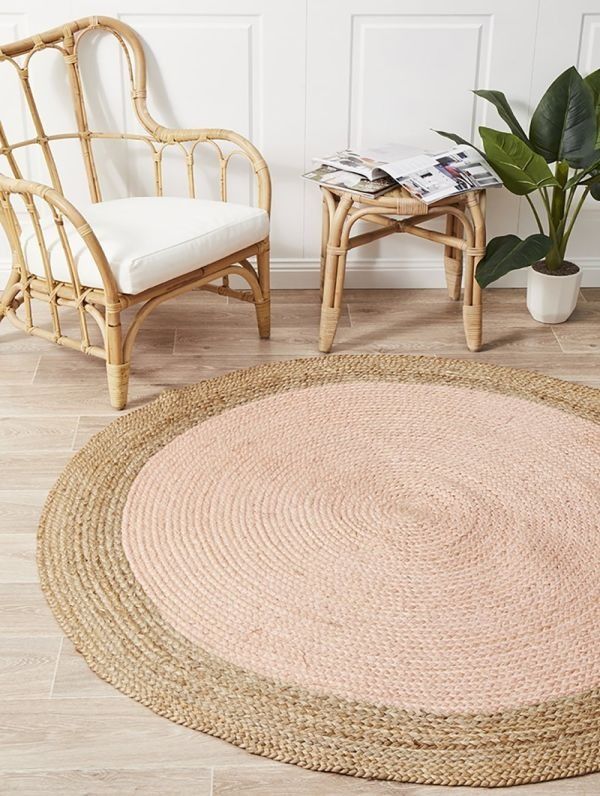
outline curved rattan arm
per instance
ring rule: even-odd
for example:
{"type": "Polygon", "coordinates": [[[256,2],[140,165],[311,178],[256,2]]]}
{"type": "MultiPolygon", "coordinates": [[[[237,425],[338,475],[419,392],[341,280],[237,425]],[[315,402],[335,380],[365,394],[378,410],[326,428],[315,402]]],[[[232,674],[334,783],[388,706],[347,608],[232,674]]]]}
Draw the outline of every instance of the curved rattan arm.
{"type": "Polygon", "coordinates": [[[227,141],[235,144],[239,151],[244,154],[250,163],[256,176],[258,193],[258,206],[270,214],[271,196],[271,183],[269,170],[266,162],[257,148],[242,135],[230,130],[213,128],[197,129],[183,129],[167,128],[158,124],[149,114],[144,97],[135,97],[134,104],[137,115],[143,125],[152,135],[156,140],[162,143],[189,142],[198,142],[218,140],[227,141]]]}
{"type": "MultiPolygon", "coordinates": [[[[87,247],[98,268],[104,287],[107,305],[119,303],[118,288],[104,252],[96,236],[84,217],[70,201],[52,187],[33,181],[11,178],[0,174],[0,195],[5,199],[12,194],[22,195],[33,223],[40,246],[44,245],[39,214],[31,199],[32,196],[38,196],[50,206],[55,223],[60,228],[59,234],[73,278],[77,279],[76,269],[69,243],[62,230],[63,217],[70,222],[87,247]]],[[[19,252],[26,266],[18,233],[19,227],[15,212],[8,201],[2,201],[2,210],[13,252],[19,252]]],[[[41,254],[45,262],[50,263],[50,256],[47,249],[41,254]]]]}
{"type": "MultiPolygon", "coordinates": [[[[122,21],[108,17],[98,17],[93,20],[96,24],[116,31],[131,49],[133,54],[132,89],[131,95],[137,117],[144,128],[159,142],[168,144],[179,142],[198,142],[216,140],[228,141],[234,144],[249,161],[256,176],[258,192],[258,206],[270,213],[271,201],[271,183],[269,170],[267,164],[259,150],[242,135],[228,129],[212,128],[184,129],[168,128],[159,124],[152,116],[147,107],[147,73],[144,49],[135,31],[122,21]]],[[[86,19],[79,22],[85,23],[86,19]]]]}
{"type": "Polygon", "coordinates": [[[78,21],[77,26],[95,25],[114,30],[124,40],[133,53],[132,90],[131,94],[136,114],[141,124],[158,142],[167,143],[219,140],[228,141],[236,145],[249,161],[256,176],[258,192],[258,206],[270,213],[271,195],[271,184],[268,166],[258,149],[242,135],[231,130],[215,128],[182,129],[168,128],[159,124],[152,116],[147,107],[147,73],[144,49],[135,31],[123,21],[112,18],[99,16],[99,17],[78,21]]]}

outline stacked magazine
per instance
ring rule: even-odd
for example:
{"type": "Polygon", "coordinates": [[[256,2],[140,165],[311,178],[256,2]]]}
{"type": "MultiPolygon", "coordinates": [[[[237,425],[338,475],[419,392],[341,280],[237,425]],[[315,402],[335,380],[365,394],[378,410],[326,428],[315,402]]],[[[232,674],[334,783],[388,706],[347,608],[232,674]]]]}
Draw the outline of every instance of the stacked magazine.
{"type": "Polygon", "coordinates": [[[391,146],[359,152],[347,149],[326,157],[314,159],[318,167],[302,176],[306,179],[327,186],[375,197],[401,186],[414,196],[428,205],[448,197],[473,190],[485,189],[503,184],[500,179],[478,150],[468,145],[458,145],[441,153],[431,154],[411,147],[391,146]]]}

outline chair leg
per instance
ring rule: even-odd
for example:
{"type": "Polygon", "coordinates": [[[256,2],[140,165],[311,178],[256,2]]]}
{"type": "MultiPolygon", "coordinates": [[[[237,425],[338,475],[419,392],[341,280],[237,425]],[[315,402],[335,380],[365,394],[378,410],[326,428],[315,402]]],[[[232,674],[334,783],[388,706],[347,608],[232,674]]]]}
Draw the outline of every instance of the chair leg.
{"type": "Polygon", "coordinates": [[[263,297],[262,302],[255,302],[255,306],[258,329],[260,338],[265,339],[270,338],[271,321],[270,298],[270,253],[268,241],[266,242],[257,254],[257,266],[260,286],[263,297]]]}
{"type": "Polygon", "coordinates": [[[256,304],[255,307],[259,337],[262,339],[269,339],[270,337],[271,314],[270,307],[270,299],[256,304]]]}
{"type": "Polygon", "coordinates": [[[106,367],[110,402],[112,407],[119,410],[124,409],[127,403],[130,367],[129,363],[118,364],[107,362],[106,367]]]}
{"type": "Polygon", "coordinates": [[[7,312],[15,297],[15,286],[19,281],[20,277],[17,269],[13,268],[6,285],[0,295],[0,322],[6,316],[7,312]]]}
{"type": "Polygon", "coordinates": [[[106,308],[106,368],[110,401],[112,407],[119,410],[124,409],[127,403],[130,366],[128,362],[123,362],[123,345],[120,315],[120,310],[115,311],[106,308]]]}

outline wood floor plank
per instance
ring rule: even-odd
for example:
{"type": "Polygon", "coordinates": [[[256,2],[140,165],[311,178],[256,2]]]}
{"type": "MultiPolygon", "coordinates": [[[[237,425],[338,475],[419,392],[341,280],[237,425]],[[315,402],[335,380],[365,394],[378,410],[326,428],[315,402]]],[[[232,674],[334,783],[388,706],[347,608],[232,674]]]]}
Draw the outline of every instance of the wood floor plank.
{"type": "Polygon", "coordinates": [[[36,564],[36,539],[34,534],[19,534],[2,534],[0,549],[0,583],[38,583],[38,576],[36,564]]]}
{"type": "Polygon", "coordinates": [[[592,302],[580,302],[569,321],[552,327],[554,333],[563,352],[575,354],[580,353],[600,354],[600,303],[592,302]]]}
{"type": "Polygon", "coordinates": [[[49,608],[38,584],[18,583],[0,583],[0,637],[9,638],[20,637],[63,636],[62,632],[49,608]]]}
{"type": "Polygon", "coordinates": [[[59,451],[40,450],[12,451],[3,455],[3,461],[2,486],[4,490],[13,489],[18,490],[23,487],[36,490],[48,489],[52,487],[61,472],[72,456],[72,452],[68,449],[59,451]]]}
{"type": "MultiPolygon", "coordinates": [[[[344,290],[343,301],[349,305],[359,304],[377,307],[386,306],[392,306],[398,309],[413,305],[424,307],[448,306],[457,308],[460,314],[461,302],[450,299],[445,289],[412,289],[400,288],[398,289],[350,289],[344,290]]],[[[515,305],[525,306],[526,298],[526,290],[521,288],[513,289],[497,289],[487,290],[484,295],[484,308],[500,305],[504,307],[515,305]]]]}
{"type": "MultiPolygon", "coordinates": [[[[0,350],[3,355],[10,354],[17,356],[26,356],[29,358],[35,355],[38,356],[50,347],[54,347],[54,344],[33,335],[26,334],[12,326],[8,326],[8,324],[0,324],[0,350]]],[[[49,325],[43,325],[42,328],[49,328],[49,325]]]]}
{"type": "Polygon", "coordinates": [[[242,793],[246,796],[317,796],[374,796],[407,796],[411,794],[416,796],[416,792],[410,790],[410,786],[399,783],[375,782],[329,773],[322,773],[298,769],[292,774],[286,764],[256,769],[249,766],[243,767],[222,767],[214,770],[213,796],[237,796],[242,793]]]}
{"type": "Polygon", "coordinates": [[[595,288],[584,288],[581,292],[584,300],[594,302],[600,302],[600,286],[595,288]]]}
{"type": "Polygon", "coordinates": [[[0,453],[11,451],[40,451],[69,449],[73,441],[77,424],[77,416],[65,417],[57,417],[50,415],[43,416],[17,417],[5,416],[0,418],[0,453]]]}
{"type": "Polygon", "coordinates": [[[271,292],[271,300],[273,305],[290,303],[295,304],[303,303],[308,304],[320,305],[321,301],[318,289],[278,289],[271,292]]]}
{"type": "Polygon", "coordinates": [[[130,699],[80,698],[82,699],[3,700],[0,712],[0,770],[39,770],[52,771],[69,769],[128,768],[134,762],[136,768],[161,768],[170,769],[242,764],[251,760],[253,766],[269,765],[270,761],[254,756],[235,746],[176,724],[153,713],[149,709],[130,699]]]}
{"type": "MultiPolygon", "coordinates": [[[[177,329],[176,334],[174,354],[198,355],[215,354],[227,352],[249,356],[269,356],[276,355],[291,358],[318,354],[317,342],[318,326],[299,329],[273,328],[270,340],[261,340],[252,328],[239,328],[228,330],[224,340],[222,328],[213,328],[203,333],[193,329],[177,329]]],[[[340,331],[347,331],[346,327],[341,327],[340,331]]]]}
{"type": "Polygon", "coordinates": [[[58,637],[41,638],[31,637],[17,637],[15,638],[0,638],[0,715],[2,711],[2,700],[8,699],[15,700],[21,698],[49,698],[62,639],[58,637]]]}
{"type": "Polygon", "coordinates": [[[36,490],[26,489],[1,489],[0,494],[0,534],[8,534],[21,533],[34,534],[37,528],[40,512],[47,494],[47,489],[36,490]]]}
{"type": "MultiPolygon", "coordinates": [[[[201,355],[223,353],[252,356],[284,355],[288,357],[297,357],[318,354],[317,342],[319,323],[319,312],[316,306],[300,315],[305,318],[302,324],[293,323],[289,325],[273,324],[270,340],[260,340],[254,325],[229,324],[215,324],[204,329],[198,327],[177,327],[174,354],[192,354],[201,355]]],[[[339,325],[339,332],[349,329],[350,321],[347,308],[343,308],[339,325]]]]}
{"type": "MultiPolygon", "coordinates": [[[[285,354],[267,354],[260,356],[249,354],[219,353],[210,348],[202,353],[192,350],[188,353],[174,355],[170,353],[154,352],[137,352],[132,361],[131,378],[131,385],[142,384],[152,385],[155,389],[164,386],[182,386],[216,376],[234,370],[288,358],[285,354]]],[[[54,385],[54,389],[60,386],[69,388],[80,384],[83,377],[98,382],[99,389],[105,390],[103,382],[104,370],[101,363],[91,362],[86,358],[79,369],[76,362],[71,361],[62,365],[53,363],[50,366],[42,355],[39,373],[40,381],[34,384],[54,385]]],[[[85,412],[85,406],[81,405],[75,409],[85,412]]],[[[316,350],[310,353],[318,354],[316,350]]]]}
{"type": "Polygon", "coordinates": [[[139,373],[142,377],[150,380],[155,384],[160,383],[171,386],[180,386],[216,377],[235,370],[254,367],[266,363],[279,361],[289,358],[282,354],[271,354],[260,356],[248,354],[217,354],[211,352],[202,354],[191,353],[165,356],[159,355],[152,356],[148,355],[134,365],[134,374],[139,373]]]}
{"type": "Polygon", "coordinates": [[[211,796],[212,788],[212,773],[210,768],[163,768],[131,769],[102,768],[85,770],[77,769],[69,769],[54,771],[7,771],[0,774],[0,792],[8,794],[24,794],[40,796],[100,796],[105,793],[114,796],[126,796],[130,794],[139,793],[145,796],[211,796]]]}
{"type": "Polygon", "coordinates": [[[107,426],[111,422],[115,419],[114,415],[91,415],[93,416],[82,415],[80,417],[75,437],[73,443],[73,450],[78,450],[91,439],[90,438],[107,426]]]}
{"type": "MultiPolygon", "coordinates": [[[[90,414],[112,414],[116,417],[120,412],[111,409],[106,384],[104,367],[100,367],[93,377],[82,379],[77,382],[67,383],[62,390],[60,384],[37,384],[33,391],[30,387],[0,385],[0,416],[32,416],[39,415],[41,410],[54,416],[72,416],[80,414],[84,411],[90,414]]],[[[138,379],[131,382],[128,409],[131,410],[145,403],[161,393],[161,385],[146,384],[138,379]]]]}
{"type": "MultiPolygon", "coordinates": [[[[451,317],[448,310],[439,310],[435,313],[418,313],[416,308],[406,309],[402,313],[394,311],[377,312],[371,307],[365,310],[360,304],[349,308],[352,328],[338,330],[333,350],[338,353],[367,352],[403,353],[462,356],[468,355],[460,316],[451,317]]],[[[561,351],[550,327],[535,325],[526,320],[520,325],[503,320],[494,324],[486,319],[484,326],[484,347],[482,353],[494,350],[521,352],[536,352],[542,355],[561,351]]]]}
{"type": "Polygon", "coordinates": [[[55,676],[51,694],[52,698],[115,698],[128,699],[115,688],[98,677],[87,665],[82,656],[78,653],[70,640],[65,638],[62,645],[57,663],[55,676]]]}
{"type": "Polygon", "coordinates": [[[2,342],[2,338],[0,338],[0,383],[7,384],[31,384],[33,380],[35,372],[39,363],[40,355],[34,352],[28,354],[4,353],[2,342]]]}
{"type": "MultiPolygon", "coordinates": [[[[483,796],[491,793],[488,788],[428,786],[367,780],[329,773],[322,773],[296,769],[293,774],[289,766],[279,765],[254,769],[250,766],[242,767],[219,767],[214,770],[214,796],[288,796],[360,796],[483,796]]],[[[517,796],[596,796],[600,791],[600,775],[591,775],[574,779],[515,787],[502,788],[502,793],[517,796]]]]}
{"type": "MultiPolygon", "coordinates": [[[[180,313],[175,305],[163,304],[149,319],[150,328],[161,327],[165,325],[202,331],[215,327],[222,327],[224,337],[232,327],[242,327],[257,332],[256,314],[254,307],[246,302],[231,302],[225,306],[215,305],[198,312],[180,313]]],[[[271,313],[272,327],[293,328],[309,326],[313,328],[318,325],[320,314],[320,303],[316,301],[280,301],[276,294],[271,303],[271,313]]],[[[349,322],[344,311],[340,320],[341,325],[349,322]]]]}

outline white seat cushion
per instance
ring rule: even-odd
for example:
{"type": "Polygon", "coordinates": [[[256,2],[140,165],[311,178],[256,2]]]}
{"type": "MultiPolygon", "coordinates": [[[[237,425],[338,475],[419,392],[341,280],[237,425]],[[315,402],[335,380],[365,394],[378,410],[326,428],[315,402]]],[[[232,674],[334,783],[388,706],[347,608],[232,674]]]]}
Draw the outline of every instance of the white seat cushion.
{"type": "MultiPolygon", "coordinates": [[[[269,216],[264,210],[225,202],[165,197],[137,197],[103,202],[80,208],[103,248],[120,291],[127,294],[135,294],[209,264],[263,240],[269,234],[269,216]]],[[[69,237],[81,284],[87,287],[103,287],[97,267],[86,245],[69,224],[65,224],[69,237]]],[[[69,271],[57,231],[52,222],[43,228],[55,280],[70,282],[69,271]]],[[[24,235],[25,254],[31,272],[40,276],[45,276],[42,257],[34,233],[24,235]]]]}

